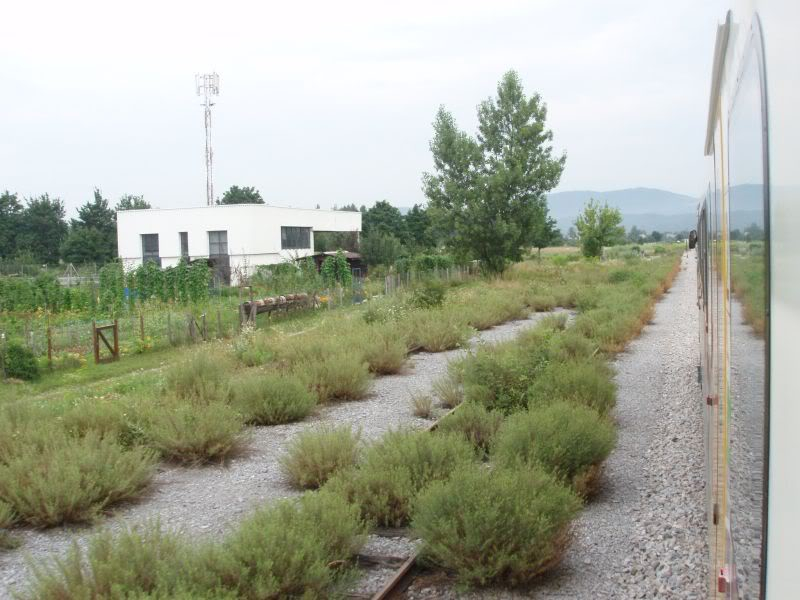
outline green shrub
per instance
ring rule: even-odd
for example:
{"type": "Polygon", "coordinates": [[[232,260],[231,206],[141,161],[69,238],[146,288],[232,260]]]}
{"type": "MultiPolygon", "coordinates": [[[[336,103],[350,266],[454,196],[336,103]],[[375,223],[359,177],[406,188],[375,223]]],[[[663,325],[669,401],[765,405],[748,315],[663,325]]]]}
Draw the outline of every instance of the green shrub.
{"type": "Polygon", "coordinates": [[[562,362],[577,359],[587,359],[594,355],[598,349],[597,345],[593,343],[578,332],[570,330],[553,338],[550,347],[549,353],[551,358],[562,362]]]}
{"type": "Polygon", "coordinates": [[[616,386],[613,381],[610,367],[600,359],[589,358],[564,362],[553,362],[540,372],[527,391],[528,405],[532,408],[547,406],[557,401],[563,400],[593,408],[603,416],[615,405],[616,386]]]}
{"type": "Polygon", "coordinates": [[[527,582],[555,564],[563,553],[566,544],[569,524],[579,509],[581,503],[572,492],[541,471],[534,469],[487,469],[481,466],[469,465],[456,470],[448,480],[434,483],[421,493],[415,504],[412,527],[422,541],[422,555],[424,559],[454,571],[460,582],[469,585],[485,585],[496,581],[514,586],[527,582]]]}
{"type": "Polygon", "coordinates": [[[378,374],[391,374],[398,373],[402,368],[406,360],[408,349],[404,336],[398,327],[392,324],[376,324],[362,332],[356,331],[363,336],[358,342],[363,348],[363,356],[369,366],[369,370],[378,374]]]}
{"type": "Polygon", "coordinates": [[[166,374],[166,389],[179,398],[198,400],[209,402],[216,401],[228,401],[230,376],[233,369],[232,360],[226,355],[217,351],[199,350],[193,352],[189,358],[171,367],[166,374]]]}
{"type": "Polygon", "coordinates": [[[293,485],[300,488],[318,488],[337,472],[343,469],[353,467],[358,459],[360,435],[348,426],[343,426],[338,428],[328,427],[301,432],[292,440],[285,455],[281,457],[280,463],[284,473],[293,485]]]}
{"type": "Polygon", "coordinates": [[[557,306],[557,301],[553,295],[536,294],[528,297],[527,301],[530,308],[537,312],[548,312],[557,306]]]}
{"type": "Polygon", "coordinates": [[[241,415],[228,405],[216,403],[192,403],[167,397],[146,417],[144,425],[144,434],[148,444],[159,451],[164,458],[183,463],[194,464],[223,459],[238,449],[242,441],[242,427],[243,423],[241,415]]]}
{"type": "Polygon", "coordinates": [[[442,419],[439,423],[437,431],[444,433],[455,433],[462,436],[478,450],[483,453],[487,453],[495,435],[503,420],[503,416],[500,412],[488,411],[481,405],[473,402],[461,403],[458,409],[442,419]]]}
{"type": "Polygon", "coordinates": [[[0,464],[0,499],[10,505],[20,520],[37,527],[46,527],[68,522],[90,521],[107,506],[118,501],[136,496],[149,483],[155,459],[151,451],[139,448],[127,450],[114,440],[91,431],[81,438],[72,438],[57,427],[43,427],[46,431],[36,439],[18,442],[12,455],[0,464]]]}
{"type": "Polygon", "coordinates": [[[433,413],[433,400],[430,395],[421,393],[413,393],[411,399],[412,414],[417,417],[426,419],[432,417],[433,413]]]}
{"type": "Polygon", "coordinates": [[[268,341],[265,335],[260,333],[251,325],[245,325],[240,332],[233,340],[232,345],[233,353],[237,360],[246,366],[257,366],[265,364],[273,359],[273,354],[270,350],[268,341]]]}
{"type": "Polygon", "coordinates": [[[445,376],[437,380],[433,384],[432,389],[434,393],[439,399],[441,404],[446,408],[453,408],[461,403],[463,399],[463,390],[458,376],[451,371],[445,376]]]}
{"type": "Polygon", "coordinates": [[[315,392],[320,403],[324,403],[332,401],[358,400],[366,396],[369,391],[371,379],[367,364],[358,353],[354,353],[345,348],[339,348],[336,353],[317,360],[311,359],[298,362],[294,368],[296,374],[315,392]]]}
{"type": "Polygon", "coordinates": [[[40,376],[39,366],[32,351],[25,347],[15,343],[10,343],[6,349],[3,357],[3,363],[6,375],[8,377],[29,381],[37,380],[40,376]]]}
{"type": "Polygon", "coordinates": [[[317,403],[317,396],[310,392],[300,378],[288,374],[270,373],[254,373],[238,378],[231,383],[231,398],[233,406],[243,415],[245,422],[260,425],[275,425],[303,419],[313,411],[317,403]]]}
{"type": "Polygon", "coordinates": [[[492,456],[500,465],[513,466],[519,463],[538,464],[559,479],[570,484],[581,483],[590,467],[600,465],[614,447],[615,435],[613,425],[601,417],[593,409],[563,402],[559,402],[542,409],[522,412],[512,415],[500,429],[492,456]]]}
{"type": "Polygon", "coordinates": [[[476,296],[467,306],[463,307],[463,312],[469,325],[478,330],[484,330],[508,321],[527,317],[528,311],[524,301],[519,296],[515,289],[509,290],[491,290],[476,296]]]}
{"type": "Polygon", "coordinates": [[[539,372],[543,370],[547,363],[546,349],[544,345],[518,346],[512,343],[479,349],[467,362],[464,371],[464,385],[465,399],[483,404],[489,410],[500,410],[507,413],[525,406],[528,388],[539,372]]]}
{"type": "Polygon", "coordinates": [[[0,550],[8,549],[12,549],[18,546],[19,544],[18,540],[10,535],[4,530],[9,528],[15,523],[15,516],[11,507],[4,502],[0,501],[0,550]]]}
{"type": "Polygon", "coordinates": [[[408,319],[409,337],[408,341],[409,347],[423,350],[429,352],[439,352],[457,348],[464,345],[470,337],[471,330],[453,310],[434,309],[430,310],[415,311],[408,319]]]}
{"type": "Polygon", "coordinates": [[[340,496],[324,491],[304,494],[300,501],[283,501],[259,511],[244,521],[233,535],[222,545],[209,570],[217,575],[217,579],[236,591],[238,597],[274,600],[293,597],[320,598],[330,597],[339,572],[331,566],[344,563],[354,556],[365,541],[366,527],[359,517],[357,508],[347,504],[340,496]]]}
{"type": "Polygon", "coordinates": [[[446,288],[441,282],[434,279],[426,279],[415,286],[412,291],[410,302],[412,306],[423,309],[439,307],[443,304],[446,293],[446,288]]]}
{"type": "Polygon", "coordinates": [[[360,467],[333,478],[329,484],[331,489],[340,493],[359,507],[364,518],[383,526],[401,526],[408,521],[411,505],[417,493],[430,482],[447,478],[457,466],[474,460],[474,452],[467,442],[454,435],[431,435],[427,432],[394,431],[387,433],[380,442],[366,450],[360,467]]]}
{"type": "Polygon", "coordinates": [[[31,586],[19,597],[31,600],[60,600],[70,598],[138,598],[149,597],[174,598],[186,582],[181,580],[188,575],[192,554],[189,544],[177,535],[163,531],[156,523],[148,523],[144,527],[129,529],[117,534],[105,530],[91,539],[86,551],[75,542],[64,558],[51,560],[44,564],[34,564],[31,586]]]}

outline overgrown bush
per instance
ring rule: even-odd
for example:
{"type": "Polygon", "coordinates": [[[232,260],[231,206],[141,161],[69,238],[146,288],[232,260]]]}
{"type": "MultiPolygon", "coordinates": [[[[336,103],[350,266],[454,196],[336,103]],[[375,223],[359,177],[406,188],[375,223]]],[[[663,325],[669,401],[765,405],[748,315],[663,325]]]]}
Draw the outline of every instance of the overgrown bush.
{"type": "Polygon", "coordinates": [[[192,553],[190,545],[176,534],[164,531],[157,523],[151,522],[142,527],[129,529],[117,534],[105,530],[91,539],[88,549],[84,550],[75,542],[64,558],[33,565],[33,574],[31,586],[19,596],[24,599],[33,600],[59,600],[69,598],[175,598],[180,591],[187,591],[189,581],[182,581],[191,571],[192,553]]]}
{"type": "Polygon", "coordinates": [[[234,368],[231,359],[220,351],[202,349],[192,352],[189,358],[169,368],[166,373],[166,388],[180,398],[185,399],[209,402],[224,402],[228,400],[230,376],[234,368]]]}
{"type": "Polygon", "coordinates": [[[417,417],[426,419],[431,417],[433,413],[433,400],[430,395],[422,393],[414,393],[411,398],[412,414],[417,417]]]}
{"type": "Polygon", "coordinates": [[[300,488],[318,488],[337,472],[355,466],[359,452],[360,434],[347,426],[339,427],[324,427],[299,433],[291,442],[287,451],[280,459],[281,469],[293,485],[300,488]]]}
{"type": "Polygon", "coordinates": [[[270,373],[254,373],[237,378],[231,384],[231,398],[233,406],[242,414],[245,422],[260,425],[275,425],[303,419],[313,411],[317,403],[317,398],[299,378],[290,374],[270,373]]]}
{"type": "Polygon", "coordinates": [[[470,336],[471,330],[461,318],[452,310],[435,309],[415,311],[407,320],[409,335],[408,343],[410,348],[417,348],[429,352],[440,352],[460,347],[466,343],[470,336]]]}
{"type": "Polygon", "coordinates": [[[446,408],[452,408],[460,404],[463,399],[463,391],[459,377],[451,371],[448,374],[434,382],[432,388],[434,393],[439,399],[441,404],[446,408]]]}
{"type": "Polygon", "coordinates": [[[446,478],[457,466],[474,460],[474,452],[467,442],[454,435],[433,436],[426,432],[395,431],[387,433],[381,441],[366,451],[360,467],[333,478],[329,484],[331,489],[341,494],[359,507],[364,518],[383,526],[401,526],[408,521],[412,502],[418,492],[430,482],[446,478]]]}
{"type": "Polygon", "coordinates": [[[90,431],[82,438],[72,438],[58,428],[42,425],[40,435],[17,441],[13,449],[7,450],[0,464],[0,499],[10,505],[20,520],[37,527],[46,527],[68,522],[91,521],[107,506],[120,500],[136,496],[148,483],[152,474],[155,457],[151,451],[141,448],[125,449],[112,438],[90,431]]]}
{"type": "Polygon", "coordinates": [[[446,288],[441,282],[434,279],[425,279],[419,283],[412,289],[410,302],[414,307],[423,309],[440,307],[443,303],[446,295],[446,288]]]}
{"type": "Polygon", "coordinates": [[[241,415],[227,404],[215,403],[189,402],[166,396],[151,413],[147,415],[144,425],[144,435],[148,444],[159,451],[164,458],[178,462],[193,464],[223,459],[238,449],[242,441],[241,431],[243,423],[241,415]]]}
{"type": "Polygon", "coordinates": [[[360,341],[363,348],[363,355],[369,366],[370,371],[379,374],[391,374],[398,373],[402,368],[406,360],[408,348],[402,330],[396,325],[389,323],[375,324],[364,330],[357,329],[356,331],[364,336],[360,341]]]}
{"type": "Polygon", "coordinates": [[[368,365],[358,353],[349,352],[348,349],[340,348],[336,353],[317,360],[311,359],[299,361],[294,367],[294,371],[316,394],[320,403],[348,400],[358,400],[364,397],[368,393],[371,380],[368,365]]]}
{"type": "Polygon", "coordinates": [[[13,525],[15,521],[15,516],[12,509],[7,503],[0,501],[0,550],[11,549],[17,546],[19,542],[13,537],[5,531],[13,525]]]}
{"type": "Polygon", "coordinates": [[[527,391],[528,405],[533,408],[546,406],[562,400],[590,407],[605,416],[615,403],[616,387],[613,381],[610,367],[600,359],[589,358],[562,362],[552,362],[535,377],[527,391]]]}
{"type": "Polygon", "coordinates": [[[462,584],[483,585],[495,582],[511,585],[526,583],[558,562],[566,546],[569,523],[579,509],[581,503],[571,491],[543,472],[535,469],[489,469],[474,465],[466,465],[456,470],[448,480],[433,483],[421,493],[415,504],[412,527],[422,541],[422,555],[424,559],[454,571],[462,584]]]}
{"type": "Polygon", "coordinates": [[[31,350],[21,345],[14,343],[10,343],[5,350],[2,360],[6,376],[9,377],[29,381],[37,380],[40,376],[40,370],[36,358],[31,350]]]}
{"type": "Polygon", "coordinates": [[[237,530],[220,548],[209,570],[228,589],[235,590],[238,597],[277,600],[285,598],[329,598],[343,569],[334,569],[332,565],[343,564],[356,554],[365,541],[366,526],[360,518],[357,507],[350,506],[340,496],[324,491],[305,494],[299,501],[284,501],[258,512],[244,521],[237,530]]]}
{"type": "Polygon", "coordinates": [[[594,409],[563,402],[559,402],[543,409],[519,412],[511,416],[500,429],[492,455],[498,464],[512,466],[522,463],[539,465],[559,479],[578,488],[582,492],[588,470],[600,464],[612,450],[615,442],[615,432],[612,424],[598,415],[594,409]]]}
{"type": "Polygon", "coordinates": [[[439,422],[437,431],[444,433],[454,433],[462,436],[479,451],[483,454],[487,452],[494,439],[495,435],[503,420],[502,412],[488,411],[482,405],[472,402],[461,403],[458,409],[445,417],[439,422]]]}
{"type": "Polygon", "coordinates": [[[526,406],[527,392],[530,385],[547,364],[546,350],[544,346],[518,346],[512,343],[482,348],[470,358],[464,372],[464,381],[465,399],[483,404],[489,410],[500,410],[507,413],[526,406]]]}

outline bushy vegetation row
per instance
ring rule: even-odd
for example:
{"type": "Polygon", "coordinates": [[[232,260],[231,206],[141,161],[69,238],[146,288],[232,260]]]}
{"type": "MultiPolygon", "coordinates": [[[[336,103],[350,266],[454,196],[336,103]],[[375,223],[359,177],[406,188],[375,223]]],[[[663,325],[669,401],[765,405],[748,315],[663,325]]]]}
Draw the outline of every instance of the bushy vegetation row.
{"type": "MultiPolygon", "coordinates": [[[[129,594],[275,598],[293,594],[326,595],[341,574],[333,567],[347,563],[366,524],[399,525],[411,523],[423,540],[426,560],[456,571],[461,582],[480,585],[496,581],[521,584],[559,559],[572,517],[591,490],[600,464],[614,444],[614,431],[607,414],[614,402],[612,375],[602,356],[637,333],[630,323],[646,324],[648,308],[667,284],[672,258],[601,269],[581,263],[563,269],[546,264],[520,267],[490,287],[491,293],[521,296],[529,306],[546,291],[556,304],[587,307],[569,329],[562,319],[550,319],[516,341],[481,350],[455,367],[447,382],[436,387],[453,404],[464,402],[434,433],[398,431],[365,448],[351,430],[323,430],[300,437],[283,460],[283,467],[298,488],[323,487],[306,498],[323,498],[340,517],[335,525],[320,524],[304,532],[304,551],[288,550],[283,541],[295,535],[293,516],[312,500],[280,504],[259,514],[265,525],[245,524],[224,543],[202,549],[154,530],[145,545],[138,532],[94,542],[105,549],[91,551],[87,561],[75,550],[68,575],[54,568],[37,574],[31,597],[64,597],[103,585],[118,585],[129,594]],[[122,547],[142,554],[142,565],[155,560],[161,537],[179,546],[156,576],[127,570],[114,574],[122,547]],[[620,316],[610,326],[577,328],[582,318],[613,305],[620,316]],[[324,539],[343,526],[350,532],[330,553],[324,539]],[[484,552],[489,539],[494,552],[484,552]]],[[[154,462],[154,450],[177,459],[202,460],[233,452],[242,422],[279,422],[299,416],[285,413],[289,407],[358,396],[371,365],[363,351],[381,331],[403,341],[403,354],[416,345],[414,321],[422,318],[430,327],[488,291],[480,287],[452,290],[442,307],[423,310],[411,306],[379,305],[338,325],[326,324],[300,335],[270,338],[255,335],[213,356],[199,354],[165,374],[160,393],[124,406],[93,401],[95,410],[87,412],[78,407],[62,407],[58,423],[76,439],[113,445],[104,463],[136,454],[136,465],[125,463],[132,487],[154,462]],[[237,423],[227,434],[224,424],[237,423]],[[288,392],[271,393],[279,385],[288,392]],[[262,388],[258,381],[273,378],[262,388]]],[[[20,507],[0,486],[0,500],[10,504],[14,520],[29,520],[20,507]]],[[[17,450],[13,441],[0,463],[17,450]]]]}
{"type": "Polygon", "coordinates": [[[764,255],[764,241],[759,241],[746,243],[734,240],[731,244],[731,275],[732,291],[742,303],[745,321],[751,325],[757,334],[763,336],[766,323],[766,265],[764,255]]]}

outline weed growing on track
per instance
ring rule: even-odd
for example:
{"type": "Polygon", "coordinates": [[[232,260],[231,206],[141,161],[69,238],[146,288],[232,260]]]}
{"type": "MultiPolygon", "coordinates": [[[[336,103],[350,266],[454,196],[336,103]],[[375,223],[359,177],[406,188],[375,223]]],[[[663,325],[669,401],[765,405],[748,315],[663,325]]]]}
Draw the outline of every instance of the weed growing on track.
{"type": "Polygon", "coordinates": [[[65,598],[256,598],[274,600],[290,597],[329,597],[336,592],[336,584],[346,575],[347,569],[332,569],[333,565],[346,563],[364,543],[366,526],[359,518],[357,509],[333,494],[316,492],[304,495],[299,501],[283,501],[250,516],[222,543],[197,545],[182,536],[166,532],[156,523],[114,534],[106,532],[94,537],[86,551],[75,544],[66,558],[35,566],[30,587],[19,596],[23,599],[58,600],[65,598]]]}
{"type": "Polygon", "coordinates": [[[433,400],[430,395],[422,393],[416,393],[412,395],[411,400],[412,414],[417,417],[426,419],[431,417],[433,414],[433,400]]]}
{"type": "Polygon", "coordinates": [[[530,465],[537,464],[565,483],[585,485],[586,474],[589,469],[602,463],[614,447],[616,437],[613,425],[591,408],[560,402],[539,410],[523,411],[510,416],[499,430],[491,458],[498,464],[509,467],[524,463],[530,465]]]}
{"type": "Polygon", "coordinates": [[[241,376],[231,383],[231,405],[242,414],[245,422],[257,425],[273,425],[291,422],[303,419],[313,411],[317,404],[317,398],[299,378],[291,375],[274,372],[264,373],[259,372],[241,376]]]}
{"type": "Polygon", "coordinates": [[[359,337],[357,341],[353,340],[357,349],[359,342],[363,347],[364,360],[368,363],[370,371],[377,374],[394,374],[400,372],[406,360],[408,349],[404,334],[396,324],[376,324],[360,330],[355,330],[359,337]]]}
{"type": "Polygon", "coordinates": [[[0,501],[0,550],[8,549],[12,549],[18,546],[19,542],[4,530],[11,528],[16,520],[12,508],[7,503],[0,501]]]}
{"type": "Polygon", "coordinates": [[[503,414],[495,411],[487,411],[482,405],[472,402],[465,402],[457,410],[443,418],[438,425],[437,432],[446,433],[454,433],[460,435],[471,444],[482,454],[487,453],[503,420],[503,414]]]}
{"type": "Polygon", "coordinates": [[[457,348],[463,346],[469,338],[472,330],[464,321],[460,314],[453,310],[446,309],[417,310],[410,315],[406,324],[408,331],[408,343],[410,348],[416,348],[429,352],[440,352],[457,348]]]}
{"type": "Polygon", "coordinates": [[[320,403],[349,400],[358,400],[366,396],[369,391],[371,380],[368,365],[359,354],[340,347],[336,353],[321,360],[310,359],[301,361],[295,364],[294,373],[306,382],[310,389],[315,392],[320,403]]]}
{"type": "Polygon", "coordinates": [[[283,472],[294,486],[300,488],[319,488],[334,474],[344,469],[353,467],[358,459],[360,443],[360,432],[355,432],[348,426],[335,427],[325,426],[318,429],[305,431],[298,434],[291,443],[285,455],[281,458],[280,463],[283,472]]]}
{"type": "Polygon", "coordinates": [[[83,522],[93,520],[103,508],[119,500],[135,497],[148,483],[152,475],[155,458],[151,451],[143,448],[126,449],[113,439],[92,431],[82,438],[73,438],[57,427],[41,424],[39,432],[13,448],[13,453],[0,459],[0,500],[10,505],[19,520],[37,527],[46,527],[68,522],[83,522]]]}
{"type": "Polygon", "coordinates": [[[242,441],[242,433],[243,419],[238,412],[226,404],[197,402],[189,403],[168,396],[161,399],[153,410],[146,416],[143,426],[145,439],[149,445],[159,451],[165,459],[188,464],[196,464],[221,460],[238,450],[242,441]]]}
{"type": "Polygon", "coordinates": [[[482,585],[497,582],[513,586],[525,583],[556,563],[560,558],[566,543],[567,530],[581,503],[573,493],[550,476],[535,468],[491,469],[475,465],[465,465],[456,470],[448,480],[433,483],[421,493],[415,503],[412,524],[414,531],[422,540],[422,557],[428,561],[454,571],[461,584],[482,585]]]}
{"type": "Polygon", "coordinates": [[[326,487],[340,494],[359,507],[364,518],[381,526],[401,526],[408,522],[412,503],[418,492],[431,482],[446,479],[456,467],[475,460],[474,452],[468,443],[456,435],[432,435],[424,431],[395,431],[387,433],[381,441],[367,449],[360,466],[333,478],[326,487]]]}
{"type": "Polygon", "coordinates": [[[448,374],[434,382],[432,388],[433,393],[439,398],[440,404],[446,408],[453,408],[458,405],[463,401],[463,389],[460,380],[460,376],[456,371],[458,370],[455,365],[451,365],[448,374]]]}
{"type": "Polygon", "coordinates": [[[590,407],[605,416],[615,405],[616,389],[613,379],[613,372],[608,363],[599,358],[590,358],[562,361],[552,361],[539,372],[526,391],[527,406],[535,408],[549,405],[556,401],[563,400],[590,407]]]}

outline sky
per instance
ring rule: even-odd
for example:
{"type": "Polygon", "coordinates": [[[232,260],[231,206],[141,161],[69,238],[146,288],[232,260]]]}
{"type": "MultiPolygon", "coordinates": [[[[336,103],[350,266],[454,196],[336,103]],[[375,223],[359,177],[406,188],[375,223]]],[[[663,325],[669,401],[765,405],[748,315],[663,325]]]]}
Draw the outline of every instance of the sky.
{"type": "Polygon", "coordinates": [[[232,185],[257,187],[268,204],[301,207],[366,204],[385,199],[400,207],[425,202],[420,176],[433,167],[429,147],[435,113],[441,104],[451,111],[462,129],[475,133],[477,104],[493,94],[504,71],[516,69],[528,93],[538,92],[546,103],[555,151],[567,153],[566,167],[557,190],[605,190],[642,186],[700,195],[707,168],[703,154],[715,26],[724,19],[725,3],[719,0],[623,1],[408,0],[403,2],[248,2],[238,1],[32,2],[3,3],[0,42],[0,187],[25,197],[46,193],[64,200],[69,217],[100,188],[113,205],[123,193],[141,195],[156,208],[205,204],[204,113],[195,92],[194,73],[218,72],[221,89],[212,113],[215,196],[232,185]]]}

